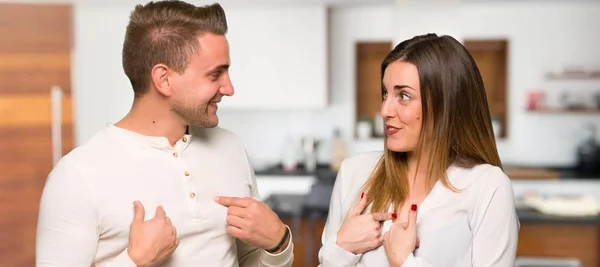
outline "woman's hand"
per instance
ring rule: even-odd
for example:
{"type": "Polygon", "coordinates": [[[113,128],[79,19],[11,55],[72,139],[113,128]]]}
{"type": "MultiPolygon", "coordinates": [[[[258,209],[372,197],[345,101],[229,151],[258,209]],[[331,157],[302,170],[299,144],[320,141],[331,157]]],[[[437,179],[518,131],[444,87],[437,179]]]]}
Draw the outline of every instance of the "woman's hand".
{"type": "Polygon", "coordinates": [[[384,234],[384,243],[383,243],[390,266],[395,267],[400,267],[408,257],[418,246],[417,229],[417,205],[413,204],[409,212],[408,222],[396,222],[392,224],[389,231],[384,234]]]}
{"type": "Polygon", "coordinates": [[[382,245],[383,241],[383,238],[381,234],[381,222],[390,219],[396,218],[396,214],[388,213],[374,213],[361,215],[367,205],[367,197],[363,192],[361,195],[361,199],[358,205],[348,213],[341,227],[337,234],[337,245],[345,250],[355,254],[361,254],[365,252],[376,248],[382,245]]]}

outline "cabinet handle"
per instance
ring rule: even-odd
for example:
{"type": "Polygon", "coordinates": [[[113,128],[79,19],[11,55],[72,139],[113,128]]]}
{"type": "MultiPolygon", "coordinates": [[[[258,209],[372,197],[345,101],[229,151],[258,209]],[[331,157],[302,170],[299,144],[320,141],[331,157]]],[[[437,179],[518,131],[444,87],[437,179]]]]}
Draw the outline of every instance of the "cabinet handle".
{"type": "Polygon", "coordinates": [[[52,152],[53,167],[58,163],[58,162],[62,156],[62,94],[63,96],[62,89],[58,86],[51,86],[51,132],[52,152]]]}

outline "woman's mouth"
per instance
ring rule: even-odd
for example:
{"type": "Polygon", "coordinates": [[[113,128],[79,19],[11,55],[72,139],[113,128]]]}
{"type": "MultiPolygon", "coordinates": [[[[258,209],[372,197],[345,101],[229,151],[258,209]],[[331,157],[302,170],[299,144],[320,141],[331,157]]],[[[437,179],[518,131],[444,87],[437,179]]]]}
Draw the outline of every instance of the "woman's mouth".
{"type": "Polygon", "coordinates": [[[398,133],[401,129],[402,128],[398,128],[390,125],[386,125],[385,127],[385,131],[387,135],[392,135],[398,133]]]}

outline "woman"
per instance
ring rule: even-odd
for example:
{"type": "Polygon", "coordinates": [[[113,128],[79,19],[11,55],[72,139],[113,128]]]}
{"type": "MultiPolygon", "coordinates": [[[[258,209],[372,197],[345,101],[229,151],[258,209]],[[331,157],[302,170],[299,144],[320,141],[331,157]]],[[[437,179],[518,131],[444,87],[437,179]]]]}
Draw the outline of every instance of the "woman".
{"type": "Polygon", "coordinates": [[[515,210],[511,182],[502,170],[496,147],[486,95],[481,76],[473,59],[463,46],[452,37],[427,34],[404,41],[393,49],[382,63],[382,98],[381,113],[385,121],[385,148],[383,153],[365,153],[346,159],[342,164],[333,190],[328,219],[322,236],[323,246],[319,252],[320,266],[388,266],[483,267],[492,266],[505,267],[514,266],[519,225],[515,210]]]}

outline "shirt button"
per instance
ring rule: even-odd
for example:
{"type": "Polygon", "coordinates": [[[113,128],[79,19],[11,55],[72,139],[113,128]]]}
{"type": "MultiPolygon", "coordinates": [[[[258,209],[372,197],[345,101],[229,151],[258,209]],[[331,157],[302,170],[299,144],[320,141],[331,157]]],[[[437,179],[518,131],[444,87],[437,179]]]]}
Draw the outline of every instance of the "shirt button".
{"type": "Polygon", "coordinates": [[[195,198],[196,194],[192,192],[191,194],[190,192],[190,198],[195,198]]]}
{"type": "Polygon", "coordinates": [[[173,152],[173,156],[176,157],[178,157],[178,152],[173,152]]]}
{"type": "Polygon", "coordinates": [[[187,142],[187,138],[185,137],[183,137],[182,140],[183,142],[187,142]]]}
{"type": "Polygon", "coordinates": [[[184,174],[186,176],[190,176],[190,172],[189,171],[185,171],[184,174]]]}

